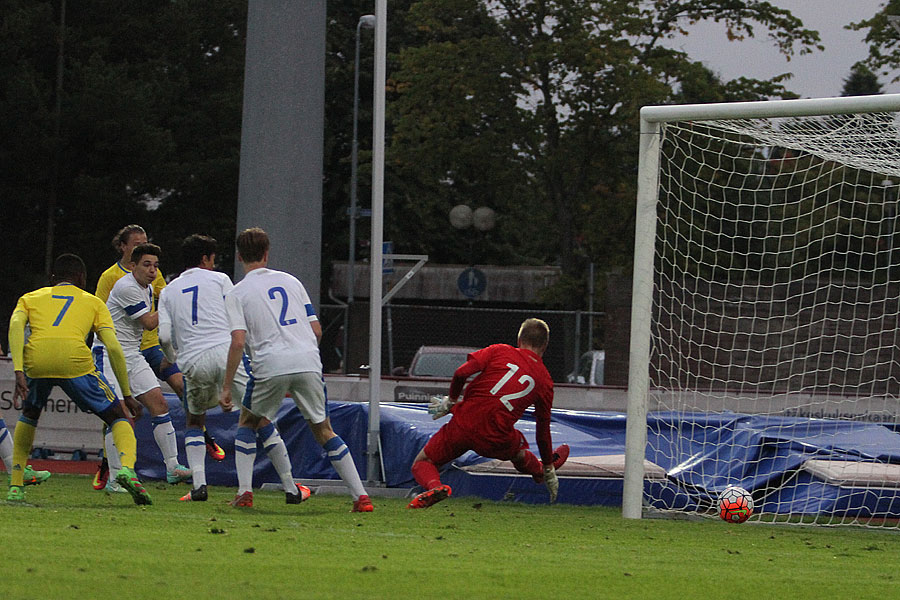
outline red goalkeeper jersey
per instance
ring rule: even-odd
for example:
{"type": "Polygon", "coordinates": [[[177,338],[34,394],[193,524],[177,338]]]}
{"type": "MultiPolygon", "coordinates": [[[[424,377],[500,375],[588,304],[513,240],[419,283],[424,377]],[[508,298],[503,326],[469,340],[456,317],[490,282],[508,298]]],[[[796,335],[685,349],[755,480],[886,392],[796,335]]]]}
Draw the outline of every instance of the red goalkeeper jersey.
{"type": "Polygon", "coordinates": [[[537,425],[537,443],[544,463],[552,462],[551,437],[549,427],[553,396],[553,382],[540,356],[527,349],[514,347],[506,344],[495,344],[469,354],[468,361],[455,372],[450,389],[450,396],[457,398],[468,376],[478,373],[465,389],[463,399],[452,408],[453,419],[468,430],[478,434],[489,440],[498,435],[505,436],[513,429],[516,422],[530,406],[534,405],[537,425]]]}

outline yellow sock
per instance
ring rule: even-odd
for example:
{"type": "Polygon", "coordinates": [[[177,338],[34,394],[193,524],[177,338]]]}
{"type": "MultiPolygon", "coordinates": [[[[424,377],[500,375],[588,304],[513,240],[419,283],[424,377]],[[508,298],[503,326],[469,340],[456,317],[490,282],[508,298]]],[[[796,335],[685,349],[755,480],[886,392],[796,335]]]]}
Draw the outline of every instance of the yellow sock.
{"type": "Polygon", "coordinates": [[[130,423],[122,418],[113,422],[111,426],[113,440],[118,451],[122,466],[133,469],[136,461],[136,440],[133,429],[130,423]]]}
{"type": "Polygon", "coordinates": [[[24,483],[24,469],[27,464],[27,460],[33,444],[36,428],[36,422],[21,416],[15,428],[13,438],[13,464],[12,471],[10,475],[10,486],[22,486],[24,483]]]}

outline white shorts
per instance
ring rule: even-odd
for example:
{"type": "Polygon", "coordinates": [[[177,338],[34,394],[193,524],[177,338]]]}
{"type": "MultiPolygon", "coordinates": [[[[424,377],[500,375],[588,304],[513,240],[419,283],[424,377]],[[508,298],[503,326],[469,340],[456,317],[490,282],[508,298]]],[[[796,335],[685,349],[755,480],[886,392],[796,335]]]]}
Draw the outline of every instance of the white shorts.
{"type": "Polygon", "coordinates": [[[290,394],[304,418],[312,424],[320,423],[327,419],[325,385],[321,372],[302,372],[275,376],[262,380],[250,379],[241,405],[255,415],[274,421],[285,397],[290,394]]]}
{"type": "MultiPolygon", "coordinates": [[[[225,343],[202,352],[190,365],[182,365],[183,370],[186,401],[188,412],[195,415],[203,414],[208,410],[218,406],[219,396],[223,386],[230,343],[225,343]]],[[[248,380],[248,375],[245,367],[242,363],[237,369],[232,387],[232,397],[237,400],[244,396],[248,380]]]]}
{"type": "Polygon", "coordinates": [[[160,387],[158,379],[150,366],[141,354],[126,356],[126,361],[129,383],[133,397],[137,398],[140,395],[160,387]]]}

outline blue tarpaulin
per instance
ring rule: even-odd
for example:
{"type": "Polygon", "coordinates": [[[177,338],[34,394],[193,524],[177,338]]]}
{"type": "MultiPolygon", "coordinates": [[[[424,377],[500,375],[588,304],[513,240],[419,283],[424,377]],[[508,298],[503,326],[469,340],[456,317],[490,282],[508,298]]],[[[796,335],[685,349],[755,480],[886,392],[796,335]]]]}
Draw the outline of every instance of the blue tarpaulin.
{"type": "MultiPolygon", "coordinates": [[[[900,490],[888,488],[865,489],[829,484],[802,469],[808,458],[900,464],[900,436],[886,425],[862,422],[736,414],[651,413],[648,417],[648,442],[646,460],[660,467],[662,475],[645,483],[650,505],[704,510],[726,485],[739,485],[752,492],[763,512],[819,514],[830,513],[900,516],[900,490]]],[[[622,481],[618,476],[599,476],[593,470],[577,470],[580,459],[622,456],[625,444],[625,415],[618,413],[554,410],[552,429],[554,445],[569,443],[572,473],[561,471],[560,503],[620,505],[622,481]]],[[[409,469],[414,457],[445,420],[433,421],[422,404],[381,404],[381,448],[386,486],[407,488],[416,486],[409,469]]],[[[470,451],[445,468],[442,479],[454,488],[454,495],[533,502],[547,502],[546,490],[528,476],[477,470],[488,461],[470,451]]],[[[321,448],[317,445],[293,402],[287,399],[278,414],[277,423],[292,460],[294,476],[299,479],[338,479],[321,448]]],[[[345,440],[364,479],[368,408],[367,404],[328,402],[333,429],[345,440]]],[[[221,463],[207,459],[207,480],[211,485],[237,486],[234,464],[234,440],[238,413],[223,413],[215,408],[207,415],[207,426],[228,455],[221,463]]],[[[147,417],[136,423],[139,452],[137,470],[143,478],[162,479],[166,472],[147,417]]],[[[254,486],[279,481],[276,473],[260,447],[254,474],[254,486]]],[[[186,464],[183,452],[184,411],[174,396],[167,397],[178,436],[180,462],[186,464]]],[[[529,413],[517,425],[536,452],[535,425],[529,413]]]]}

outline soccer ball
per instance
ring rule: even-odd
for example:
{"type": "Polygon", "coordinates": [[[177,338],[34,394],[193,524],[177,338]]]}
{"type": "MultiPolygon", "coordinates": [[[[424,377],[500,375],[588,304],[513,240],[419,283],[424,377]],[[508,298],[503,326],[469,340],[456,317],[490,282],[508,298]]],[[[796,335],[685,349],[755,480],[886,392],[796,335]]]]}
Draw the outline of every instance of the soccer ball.
{"type": "Polygon", "coordinates": [[[747,490],[737,486],[729,486],[719,495],[718,502],[719,515],[722,520],[732,523],[743,523],[753,514],[754,506],[753,498],[747,490]]]}

